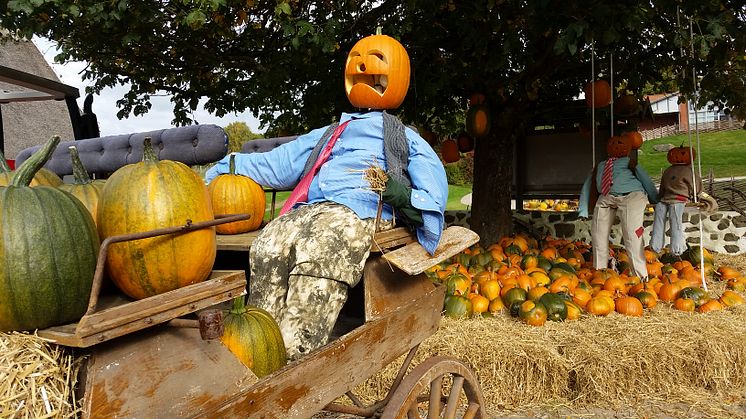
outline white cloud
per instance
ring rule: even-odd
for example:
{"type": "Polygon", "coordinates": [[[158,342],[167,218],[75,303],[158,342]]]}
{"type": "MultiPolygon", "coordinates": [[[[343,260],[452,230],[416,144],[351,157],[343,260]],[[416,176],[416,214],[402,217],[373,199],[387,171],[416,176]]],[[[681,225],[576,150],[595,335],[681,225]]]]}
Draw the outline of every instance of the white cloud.
{"type": "MultiPolygon", "coordinates": [[[[93,97],[93,110],[97,117],[101,136],[148,131],[172,127],[173,107],[168,97],[151,97],[152,107],[148,113],[142,116],[132,116],[121,120],[116,117],[118,110],[116,103],[129,89],[124,86],[119,86],[115,88],[108,88],[93,97]]],[[[64,64],[58,64],[54,62],[54,57],[57,53],[56,45],[53,41],[42,38],[34,38],[34,42],[57,75],[61,82],[75,87],[79,89],[81,96],[78,101],[79,105],[82,110],[86,84],[80,76],[86,64],[82,62],[68,62],[64,64]]],[[[214,124],[224,127],[232,122],[245,122],[253,132],[259,133],[259,122],[250,112],[246,112],[220,117],[210,114],[200,105],[193,117],[199,124],[214,124]]]]}

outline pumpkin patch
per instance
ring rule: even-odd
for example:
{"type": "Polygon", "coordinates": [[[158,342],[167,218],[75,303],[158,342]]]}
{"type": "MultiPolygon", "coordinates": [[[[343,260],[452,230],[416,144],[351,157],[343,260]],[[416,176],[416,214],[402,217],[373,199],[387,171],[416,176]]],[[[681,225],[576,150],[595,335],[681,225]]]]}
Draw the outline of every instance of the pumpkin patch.
{"type": "Polygon", "coordinates": [[[560,322],[581,319],[586,316],[612,316],[617,315],[640,317],[664,305],[672,309],[698,313],[724,310],[745,304],[741,294],[746,288],[746,277],[736,269],[726,266],[715,269],[712,254],[693,246],[682,257],[662,262],[667,256],[647,249],[645,253],[649,278],[646,283],[631,274],[625,248],[612,248],[613,256],[617,259],[619,272],[612,269],[593,269],[591,247],[585,242],[547,237],[542,240],[536,240],[521,234],[504,237],[486,248],[478,244],[426,271],[433,281],[443,283],[446,287],[445,314],[450,317],[461,318],[504,315],[518,318],[529,325],[543,325],[547,320],[560,322]],[[726,290],[717,295],[704,289],[701,282],[704,277],[724,280],[726,290]],[[469,302],[480,301],[480,309],[471,309],[469,302]],[[700,271],[699,260],[705,261],[705,272],[700,271]]]}

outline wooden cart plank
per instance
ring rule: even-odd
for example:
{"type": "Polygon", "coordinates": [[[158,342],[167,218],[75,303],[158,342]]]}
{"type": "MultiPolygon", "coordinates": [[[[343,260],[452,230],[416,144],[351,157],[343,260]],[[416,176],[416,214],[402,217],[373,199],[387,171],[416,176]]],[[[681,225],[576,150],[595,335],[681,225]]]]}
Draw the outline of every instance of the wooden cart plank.
{"type": "Polygon", "coordinates": [[[217,250],[240,251],[249,251],[253,242],[261,231],[262,230],[254,230],[256,231],[231,235],[227,235],[217,234],[217,250]]]}
{"type": "Polygon", "coordinates": [[[246,390],[237,392],[219,408],[193,416],[198,417],[242,418],[253,417],[309,418],[328,404],[373,375],[413,347],[436,332],[441,318],[441,311],[445,290],[443,286],[435,287],[424,274],[405,280],[414,281],[423,281],[430,284],[430,291],[420,297],[375,320],[368,322],[336,340],[264,378],[246,390]]]}
{"type": "Polygon", "coordinates": [[[195,284],[162,294],[135,301],[120,299],[117,304],[86,316],[76,323],[39,330],[38,334],[61,345],[79,347],[87,347],[167,321],[223,302],[245,293],[246,280],[244,271],[213,271],[209,279],[201,283],[195,284]]]}
{"type": "Polygon", "coordinates": [[[258,381],[257,377],[247,368],[219,341],[202,341],[198,329],[158,326],[96,346],[86,353],[84,366],[80,373],[80,382],[85,392],[82,398],[82,418],[174,418],[195,415],[218,406],[234,393],[249,387],[258,381]]]}
{"type": "Polygon", "coordinates": [[[419,243],[415,242],[411,243],[387,253],[384,253],[384,257],[392,264],[410,275],[415,275],[423,272],[427,269],[444,260],[455,255],[479,241],[479,236],[474,232],[467,228],[459,226],[451,226],[443,231],[440,242],[434,254],[430,255],[419,243]]]}
{"type": "Polygon", "coordinates": [[[395,247],[411,243],[416,241],[416,237],[415,234],[406,228],[402,227],[399,227],[388,230],[375,233],[373,244],[371,248],[371,252],[380,252],[384,249],[390,249],[395,247]]]}

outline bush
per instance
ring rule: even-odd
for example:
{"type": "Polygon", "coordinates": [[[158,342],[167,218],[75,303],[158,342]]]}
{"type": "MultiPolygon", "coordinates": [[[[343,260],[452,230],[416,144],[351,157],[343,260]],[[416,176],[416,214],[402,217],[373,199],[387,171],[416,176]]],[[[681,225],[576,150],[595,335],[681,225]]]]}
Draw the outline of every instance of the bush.
{"type": "Polygon", "coordinates": [[[474,166],[473,161],[473,153],[464,153],[459,161],[452,163],[444,164],[444,166],[449,185],[469,185],[473,184],[473,170],[474,166]]]}

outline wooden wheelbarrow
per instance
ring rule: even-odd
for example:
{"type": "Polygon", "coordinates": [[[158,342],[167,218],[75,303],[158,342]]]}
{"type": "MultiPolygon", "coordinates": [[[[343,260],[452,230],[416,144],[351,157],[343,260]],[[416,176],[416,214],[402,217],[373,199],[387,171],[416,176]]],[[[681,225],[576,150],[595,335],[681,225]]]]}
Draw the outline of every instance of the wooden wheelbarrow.
{"type": "Polygon", "coordinates": [[[445,288],[435,284],[423,273],[425,269],[457,253],[479,240],[476,234],[462,227],[448,227],[434,257],[427,254],[408,232],[402,230],[379,233],[372,253],[366,263],[363,280],[365,307],[365,320],[323,347],[259,380],[218,341],[202,340],[197,329],[158,326],[92,347],[82,377],[81,393],[83,417],[210,417],[307,418],[321,411],[332,411],[366,417],[485,417],[484,402],[478,381],[470,369],[461,361],[447,357],[433,357],[409,370],[417,348],[421,342],[437,331],[441,317],[445,288]],[[405,354],[406,358],[388,394],[384,399],[368,405],[362,403],[350,390],[405,354]],[[350,400],[349,405],[333,403],[345,394],[350,400]],[[382,254],[393,246],[401,247],[382,254]]]}

